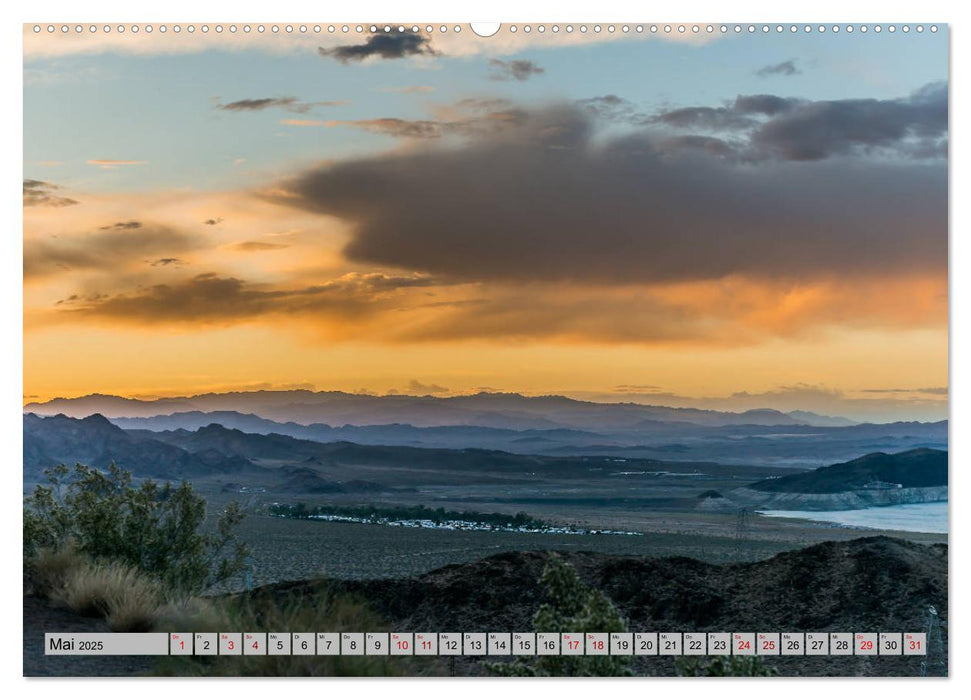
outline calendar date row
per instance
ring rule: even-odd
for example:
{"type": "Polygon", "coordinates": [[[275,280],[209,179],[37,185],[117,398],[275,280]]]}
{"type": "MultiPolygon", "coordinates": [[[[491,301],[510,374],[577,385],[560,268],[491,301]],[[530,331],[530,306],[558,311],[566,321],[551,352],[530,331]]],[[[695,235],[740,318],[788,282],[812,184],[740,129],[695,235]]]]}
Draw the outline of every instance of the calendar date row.
{"type": "Polygon", "coordinates": [[[50,633],[45,634],[45,653],[49,655],[150,655],[241,656],[264,655],[418,656],[683,656],[731,655],[742,656],[889,656],[926,655],[926,634],[893,632],[486,632],[397,633],[379,632],[222,632],[218,633],[116,633],[94,634],[50,633]]]}

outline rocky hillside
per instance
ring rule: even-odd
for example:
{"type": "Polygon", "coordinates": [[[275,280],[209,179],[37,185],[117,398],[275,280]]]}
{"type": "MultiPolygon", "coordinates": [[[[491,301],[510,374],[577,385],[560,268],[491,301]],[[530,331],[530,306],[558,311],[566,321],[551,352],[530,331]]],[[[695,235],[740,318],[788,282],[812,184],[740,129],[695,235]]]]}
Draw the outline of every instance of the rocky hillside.
{"type": "MultiPolygon", "coordinates": [[[[685,558],[648,559],[579,552],[561,554],[577,569],[584,582],[605,592],[629,620],[630,630],[661,631],[923,631],[926,607],[933,604],[947,620],[947,545],[926,546],[887,537],[873,537],[841,542],[828,542],[754,563],[715,565],[685,558]]],[[[504,553],[468,564],[449,566],[412,579],[360,581],[309,581],[274,584],[248,594],[256,605],[261,597],[270,596],[277,602],[293,597],[301,598],[323,588],[358,594],[396,630],[469,631],[528,630],[544,595],[537,582],[549,554],[545,552],[504,553]]],[[[916,675],[919,671],[919,658],[778,658],[770,661],[784,675],[916,675]]],[[[639,672],[664,675],[674,672],[672,659],[638,659],[639,672]]],[[[480,672],[475,660],[466,660],[463,672],[480,672]]]]}
{"type": "Polygon", "coordinates": [[[243,472],[253,467],[249,461],[237,455],[229,455],[210,449],[192,452],[149,437],[132,436],[100,415],[92,415],[80,420],[61,415],[46,418],[27,413],[23,418],[24,479],[29,480],[39,478],[45,469],[61,464],[73,465],[79,463],[103,469],[113,462],[122,468],[130,470],[136,477],[191,478],[207,474],[231,474],[243,472]]]}
{"type": "Polygon", "coordinates": [[[914,449],[894,454],[872,453],[847,462],[776,478],[762,480],[750,486],[752,490],[776,493],[835,493],[865,489],[872,490],[895,488],[918,488],[946,486],[948,482],[948,451],[932,449],[914,449]]]}

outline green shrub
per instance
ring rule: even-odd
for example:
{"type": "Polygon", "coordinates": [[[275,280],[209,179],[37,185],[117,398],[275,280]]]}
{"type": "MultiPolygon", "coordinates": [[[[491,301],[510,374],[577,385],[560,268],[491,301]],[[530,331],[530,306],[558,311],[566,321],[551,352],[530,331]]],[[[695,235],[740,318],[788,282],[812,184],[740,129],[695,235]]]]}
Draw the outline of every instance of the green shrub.
{"type": "MultiPolygon", "coordinates": [[[[545,600],[534,616],[534,629],[538,632],[605,632],[627,632],[627,622],[611,601],[599,590],[589,588],[582,583],[574,568],[556,554],[550,554],[539,582],[544,591],[545,600]]],[[[629,658],[621,656],[538,656],[533,658],[517,660],[511,663],[486,664],[486,668],[495,675],[522,676],[620,676],[631,675],[629,658]]]]}
{"type": "Polygon", "coordinates": [[[72,472],[64,465],[45,471],[47,484],[38,485],[24,503],[24,554],[28,563],[43,549],[58,551],[70,541],[79,553],[100,561],[112,561],[133,567],[164,584],[168,590],[186,594],[199,592],[242,571],[247,552],[233,532],[243,516],[237,503],[230,503],[218,519],[214,531],[205,532],[206,502],[185,482],[177,486],[146,480],[135,486],[129,473],[112,464],[105,472],[78,464],[72,472]]]}

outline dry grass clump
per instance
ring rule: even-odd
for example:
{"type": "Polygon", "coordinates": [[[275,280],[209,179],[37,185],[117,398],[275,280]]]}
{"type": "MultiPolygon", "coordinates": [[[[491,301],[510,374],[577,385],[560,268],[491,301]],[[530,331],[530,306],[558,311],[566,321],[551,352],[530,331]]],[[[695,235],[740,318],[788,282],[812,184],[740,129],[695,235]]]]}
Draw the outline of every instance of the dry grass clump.
{"type": "Polygon", "coordinates": [[[56,549],[41,549],[25,566],[33,593],[44,598],[49,598],[53,592],[60,590],[71,576],[79,569],[86,564],[87,560],[77,552],[71,543],[56,549]]]}
{"type": "Polygon", "coordinates": [[[156,619],[156,630],[189,633],[202,632],[222,632],[230,629],[228,620],[224,608],[218,605],[210,599],[195,597],[190,597],[179,600],[168,601],[158,609],[156,619]]]}
{"type": "Polygon", "coordinates": [[[162,600],[162,594],[158,584],[131,567],[115,563],[98,563],[86,562],[70,572],[60,587],[52,591],[49,596],[51,600],[85,616],[105,618],[113,631],[124,632],[147,631],[154,626],[157,612],[162,600]]]}
{"type": "Polygon", "coordinates": [[[27,567],[30,583],[34,593],[85,616],[104,618],[113,632],[145,632],[155,627],[159,609],[164,597],[159,584],[132,567],[112,562],[95,562],[80,554],[69,544],[55,550],[41,550],[30,561],[27,567]]]}
{"type": "MultiPolygon", "coordinates": [[[[311,595],[274,598],[269,595],[252,596],[246,595],[220,600],[213,606],[223,619],[214,628],[201,630],[198,623],[194,629],[188,624],[182,624],[186,631],[201,631],[340,632],[386,631],[389,627],[363,604],[347,596],[319,591],[311,595]]],[[[425,664],[417,664],[415,659],[403,657],[345,656],[260,655],[225,657],[165,657],[161,672],[174,675],[249,676],[374,676],[416,675],[443,671],[437,659],[419,659],[425,664]]]]}

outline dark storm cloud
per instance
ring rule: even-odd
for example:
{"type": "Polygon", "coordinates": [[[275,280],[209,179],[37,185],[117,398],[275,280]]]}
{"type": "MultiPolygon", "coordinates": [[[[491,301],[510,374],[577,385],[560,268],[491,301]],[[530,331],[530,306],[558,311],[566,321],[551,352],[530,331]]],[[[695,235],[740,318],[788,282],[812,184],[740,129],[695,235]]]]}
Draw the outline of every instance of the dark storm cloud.
{"type": "Polygon", "coordinates": [[[906,98],[889,100],[857,99],[805,102],[782,112],[758,128],[752,136],[752,145],[765,148],[782,157],[793,160],[817,160],[858,150],[902,147],[905,153],[909,139],[934,140],[946,139],[948,124],[948,99],[946,83],[935,83],[924,87],[906,98]]]}
{"type": "Polygon", "coordinates": [[[763,117],[771,117],[786,112],[805,102],[794,98],[785,98],[773,95],[761,94],[757,95],[740,95],[732,102],[720,107],[686,107],[661,112],[651,117],[644,117],[641,121],[646,124],[655,123],[675,128],[708,130],[713,131],[750,130],[758,127],[764,123],[763,117]]]}
{"type": "Polygon", "coordinates": [[[411,34],[400,33],[398,34],[374,34],[369,37],[364,44],[339,46],[329,49],[318,47],[318,52],[321,56],[333,58],[344,64],[354,61],[361,61],[374,55],[386,59],[395,59],[418,55],[437,55],[430,45],[430,40],[427,35],[410,33],[411,34]]]}
{"type": "Polygon", "coordinates": [[[946,83],[934,83],[926,86],[906,97],[886,100],[858,99],[811,101],[765,94],[738,96],[734,101],[719,107],[687,107],[662,111],[645,120],[645,124],[662,125],[672,130],[704,132],[709,136],[731,133],[734,140],[745,139],[744,148],[734,147],[745,160],[772,158],[799,161],[824,159],[835,156],[864,154],[871,152],[913,159],[931,159],[947,157],[948,100],[946,83]]]}
{"type": "Polygon", "coordinates": [[[133,229],[112,227],[105,232],[64,238],[25,241],[23,257],[24,278],[36,278],[71,270],[83,270],[107,272],[116,272],[121,268],[142,264],[147,256],[163,256],[175,259],[172,254],[197,248],[197,241],[181,232],[162,226],[140,226],[133,229]]]}
{"type": "Polygon", "coordinates": [[[632,102],[614,94],[608,94],[601,96],[578,100],[577,105],[586,110],[599,119],[610,121],[622,121],[639,122],[645,119],[632,102]]]}
{"type": "Polygon", "coordinates": [[[59,186],[48,182],[30,179],[24,179],[23,184],[23,206],[64,207],[79,204],[76,200],[58,195],[56,192],[61,189],[59,186]]]}
{"type": "MultiPolygon", "coordinates": [[[[711,279],[734,275],[773,279],[897,274],[908,271],[940,273],[947,264],[947,172],[945,163],[846,157],[811,163],[790,160],[774,146],[761,161],[723,158],[732,146],[699,139],[672,149],[669,135],[646,130],[610,139],[594,139],[590,113],[573,105],[532,113],[517,126],[471,140],[459,147],[348,160],[306,171],[283,184],[286,203],[344,219],[353,225],[352,237],[344,252],[349,259],[471,280],[549,281],[570,280],[615,284],[711,279]]],[[[926,121],[928,108],[907,101],[901,109],[913,120],[926,121]]]]}
{"type": "Polygon", "coordinates": [[[755,75],[761,77],[766,77],[775,75],[788,76],[799,74],[802,72],[796,66],[794,58],[780,63],[766,66],[756,71],[755,75]]]}
{"type": "Polygon", "coordinates": [[[507,61],[496,59],[491,59],[488,61],[491,71],[491,79],[496,80],[514,80],[522,82],[528,80],[535,75],[541,75],[546,71],[533,61],[520,59],[507,61]]]}
{"type": "Polygon", "coordinates": [[[739,95],[733,103],[733,110],[740,114],[759,114],[772,116],[788,110],[806,101],[792,98],[785,98],[773,95],[763,94],[756,95],[739,95]]]}
{"type": "Polygon", "coordinates": [[[655,147],[659,153],[674,154],[692,151],[702,152],[712,156],[726,157],[738,155],[738,147],[733,145],[729,142],[718,138],[707,136],[686,135],[656,140],[655,147]]]}
{"type": "Polygon", "coordinates": [[[658,114],[654,121],[673,127],[683,128],[713,130],[722,130],[745,129],[757,126],[758,122],[742,113],[731,107],[721,107],[717,108],[705,107],[689,107],[676,109],[658,114]]]}

